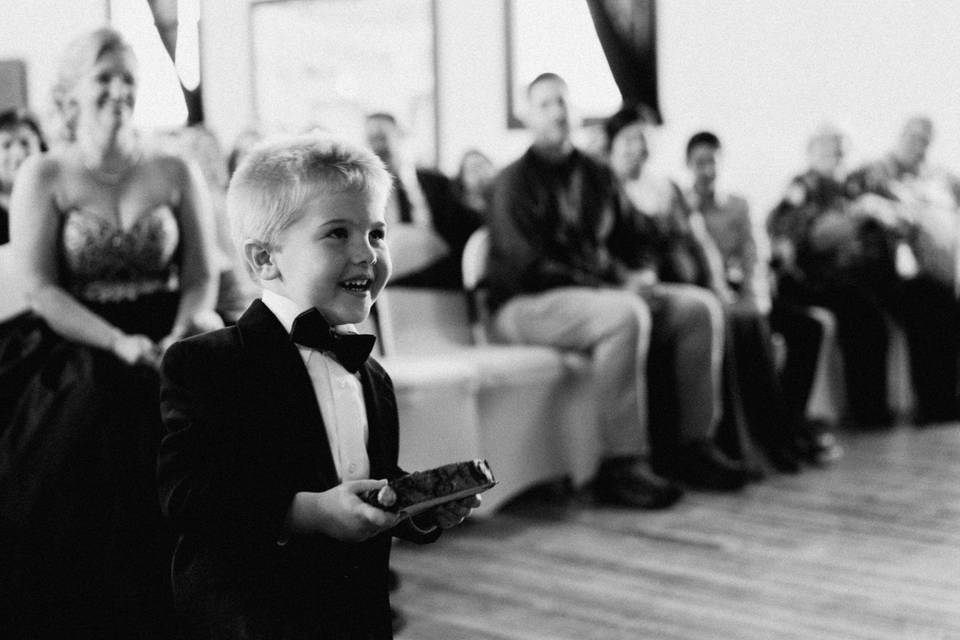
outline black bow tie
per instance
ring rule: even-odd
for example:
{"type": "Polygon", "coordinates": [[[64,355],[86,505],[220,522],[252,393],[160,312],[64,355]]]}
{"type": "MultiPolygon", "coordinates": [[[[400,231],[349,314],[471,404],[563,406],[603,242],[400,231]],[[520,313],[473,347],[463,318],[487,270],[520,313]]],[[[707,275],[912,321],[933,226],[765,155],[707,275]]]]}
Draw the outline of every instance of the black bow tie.
{"type": "Polygon", "coordinates": [[[376,339],[373,335],[357,334],[343,334],[335,332],[328,324],[316,308],[312,308],[299,314],[294,320],[291,333],[291,340],[297,344],[320,351],[328,351],[333,353],[340,364],[351,373],[356,373],[368,358],[376,339]]]}

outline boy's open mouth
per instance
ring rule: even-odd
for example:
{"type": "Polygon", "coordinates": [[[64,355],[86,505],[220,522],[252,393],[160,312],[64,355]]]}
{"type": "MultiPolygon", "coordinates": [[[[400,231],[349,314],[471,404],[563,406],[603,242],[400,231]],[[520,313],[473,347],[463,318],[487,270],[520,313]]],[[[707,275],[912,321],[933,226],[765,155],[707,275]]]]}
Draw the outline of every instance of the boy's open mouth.
{"type": "Polygon", "coordinates": [[[370,290],[372,280],[368,278],[359,278],[355,279],[345,280],[338,284],[349,292],[358,293],[364,293],[370,290]]]}

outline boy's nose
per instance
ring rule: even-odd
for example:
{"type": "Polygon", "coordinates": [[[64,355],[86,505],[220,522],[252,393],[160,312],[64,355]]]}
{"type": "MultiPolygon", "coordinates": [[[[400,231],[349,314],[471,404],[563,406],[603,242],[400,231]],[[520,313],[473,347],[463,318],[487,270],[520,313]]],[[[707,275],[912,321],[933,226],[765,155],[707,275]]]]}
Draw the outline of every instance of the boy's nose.
{"type": "Polygon", "coordinates": [[[108,86],[109,95],[113,98],[119,98],[125,96],[129,90],[128,84],[120,77],[113,77],[108,86]]]}
{"type": "Polygon", "coordinates": [[[14,166],[18,166],[22,161],[26,159],[28,152],[25,146],[20,144],[14,144],[6,151],[14,166]]]}
{"type": "Polygon", "coordinates": [[[375,250],[368,240],[364,239],[354,243],[353,254],[353,260],[357,263],[373,263],[376,259],[377,255],[375,250]]]}

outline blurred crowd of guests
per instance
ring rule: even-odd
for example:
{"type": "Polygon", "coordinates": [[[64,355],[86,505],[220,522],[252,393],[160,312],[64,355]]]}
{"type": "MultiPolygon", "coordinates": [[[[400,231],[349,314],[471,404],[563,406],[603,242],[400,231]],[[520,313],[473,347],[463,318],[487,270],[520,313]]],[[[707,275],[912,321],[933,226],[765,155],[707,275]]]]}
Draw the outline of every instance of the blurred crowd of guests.
{"type": "MultiPolygon", "coordinates": [[[[365,139],[396,180],[387,210],[396,285],[460,290],[463,247],[481,226],[490,231],[489,296],[493,335],[502,341],[545,344],[590,353],[606,453],[595,483],[598,499],[645,510],[670,506],[689,488],[734,492],[771,469],[791,473],[841,458],[833,423],[810,419],[810,391],[832,353],[823,346],[836,339],[843,357],[846,421],[860,428],[886,427],[895,419],[887,397],[887,355],[894,326],[906,335],[919,426],[958,418],[957,229],[960,181],[925,162],[934,127],[927,117],[910,118],[888,156],[848,172],[844,167],[845,134],[827,125],[810,134],[807,170],[789,181],[781,202],[765,216],[751,210],[746,198],[717,189],[724,147],[715,132],[696,132],[683,150],[689,175],[676,182],[649,171],[648,109],[627,105],[604,123],[605,144],[593,155],[573,146],[564,79],[545,73],[527,87],[530,150],[504,168],[478,148],[465,152],[454,177],[418,165],[405,153],[403,127],[391,113],[370,113],[365,120],[365,139]]],[[[71,44],[53,87],[58,118],[45,132],[33,115],[18,109],[0,114],[0,244],[28,295],[29,310],[0,323],[0,554],[6,562],[0,596],[32,638],[79,624],[109,637],[165,637],[170,594],[166,586],[171,542],[159,514],[153,472],[159,435],[157,366],[167,345],[180,338],[233,322],[258,293],[236,259],[224,217],[224,196],[230,173],[259,134],[248,130],[228,153],[202,125],[144,136],[130,125],[137,87],[133,52],[119,33],[100,28],[71,44]]]]}

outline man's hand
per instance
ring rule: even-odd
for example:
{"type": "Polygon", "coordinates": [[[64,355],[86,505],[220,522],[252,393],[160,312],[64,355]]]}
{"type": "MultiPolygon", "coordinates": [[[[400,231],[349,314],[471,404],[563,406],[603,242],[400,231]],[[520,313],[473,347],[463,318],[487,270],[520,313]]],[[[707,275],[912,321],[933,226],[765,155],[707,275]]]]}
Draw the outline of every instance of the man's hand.
{"type": "Polygon", "coordinates": [[[792,270],[795,266],[796,262],[796,250],[792,241],[786,238],[779,237],[773,239],[770,246],[771,254],[771,260],[775,261],[784,271],[792,270]]]}
{"type": "Polygon", "coordinates": [[[659,282],[659,278],[655,270],[651,268],[642,268],[642,269],[631,271],[627,274],[623,288],[636,293],[641,296],[648,295],[659,282]]]}
{"type": "Polygon", "coordinates": [[[314,533],[323,533],[338,540],[350,542],[361,542],[395,526],[399,520],[399,516],[377,508],[363,501],[359,494],[379,490],[386,485],[386,480],[357,480],[344,482],[324,492],[301,492],[296,495],[288,513],[288,527],[293,534],[314,533]]]}

